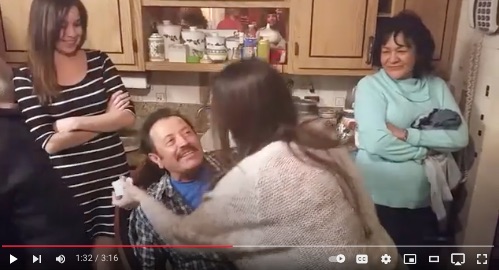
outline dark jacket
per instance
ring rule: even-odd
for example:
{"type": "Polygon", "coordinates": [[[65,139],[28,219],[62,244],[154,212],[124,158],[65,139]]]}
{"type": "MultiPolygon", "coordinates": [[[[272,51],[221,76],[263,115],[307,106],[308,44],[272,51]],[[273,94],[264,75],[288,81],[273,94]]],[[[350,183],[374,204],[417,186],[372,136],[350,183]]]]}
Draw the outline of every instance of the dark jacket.
{"type": "MultiPolygon", "coordinates": [[[[36,143],[19,112],[11,109],[0,109],[0,243],[15,245],[87,245],[92,244],[84,231],[83,214],[57,172],[53,169],[48,156],[36,143]]],[[[77,254],[91,254],[90,248],[71,249],[63,248],[18,248],[8,249],[2,248],[2,269],[68,269],[77,270],[90,269],[91,264],[77,261],[77,254]],[[64,264],[57,263],[55,258],[60,255],[64,255],[66,259],[64,264]],[[8,260],[10,253],[19,259],[10,265],[8,260]],[[32,255],[41,256],[41,263],[33,263],[32,255]]]]}

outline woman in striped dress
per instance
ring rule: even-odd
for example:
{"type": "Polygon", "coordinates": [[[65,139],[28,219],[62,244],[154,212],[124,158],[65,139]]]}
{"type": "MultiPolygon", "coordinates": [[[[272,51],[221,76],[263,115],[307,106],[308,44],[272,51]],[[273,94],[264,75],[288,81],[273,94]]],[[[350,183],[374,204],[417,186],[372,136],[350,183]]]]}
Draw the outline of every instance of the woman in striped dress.
{"type": "MultiPolygon", "coordinates": [[[[108,245],[114,243],[114,209],[111,203],[112,182],[129,173],[123,146],[116,131],[134,123],[135,117],[133,106],[114,65],[105,53],[98,51],[85,51],[80,48],[86,39],[87,15],[84,5],[78,0],[33,0],[31,7],[28,30],[28,65],[14,71],[14,82],[17,102],[35,139],[49,155],[54,166],[79,203],[86,219],[87,232],[97,245],[108,245]]],[[[115,254],[116,250],[99,248],[94,251],[106,255],[115,254]]],[[[110,269],[111,264],[101,261],[96,264],[96,269],[110,269]]]]}

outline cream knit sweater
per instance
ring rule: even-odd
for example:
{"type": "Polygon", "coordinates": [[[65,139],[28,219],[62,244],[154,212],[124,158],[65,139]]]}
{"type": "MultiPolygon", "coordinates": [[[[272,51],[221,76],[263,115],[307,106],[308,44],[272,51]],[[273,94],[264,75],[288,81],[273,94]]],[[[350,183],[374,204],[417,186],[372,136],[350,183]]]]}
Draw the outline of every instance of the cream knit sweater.
{"type": "Polygon", "coordinates": [[[396,247],[386,247],[394,244],[377,219],[374,206],[368,194],[364,191],[363,184],[346,149],[333,149],[320,155],[332,157],[354,178],[355,184],[362,191],[361,208],[373,233],[368,240],[364,235],[360,219],[346,200],[337,182],[337,178],[323,169],[308,164],[294,156],[285,142],[273,142],[258,152],[244,159],[225,176],[210,193],[206,194],[203,203],[190,216],[178,216],[150,197],[143,201],[140,205],[158,233],[170,242],[178,244],[208,244],[219,245],[223,244],[244,246],[225,250],[228,256],[232,256],[240,269],[395,269],[398,257],[396,247]],[[369,254],[369,261],[367,265],[356,264],[355,260],[356,254],[369,254]],[[343,253],[347,260],[342,264],[330,262],[329,257],[343,253]],[[384,254],[391,255],[391,263],[382,265],[380,257],[384,254]],[[365,247],[365,245],[380,245],[377,247],[365,247]]]}

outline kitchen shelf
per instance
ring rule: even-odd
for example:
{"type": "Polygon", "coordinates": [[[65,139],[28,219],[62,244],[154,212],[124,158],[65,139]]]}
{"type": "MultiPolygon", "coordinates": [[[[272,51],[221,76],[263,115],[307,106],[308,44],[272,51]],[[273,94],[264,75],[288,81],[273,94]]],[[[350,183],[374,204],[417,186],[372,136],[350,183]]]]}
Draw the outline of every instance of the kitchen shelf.
{"type": "MultiPolygon", "coordinates": [[[[167,61],[163,61],[161,62],[146,62],[146,70],[151,71],[171,71],[194,72],[219,72],[227,65],[231,62],[206,64],[202,63],[171,63],[167,61]]],[[[278,71],[282,73],[284,69],[284,65],[273,65],[278,71]]]]}
{"type": "Polygon", "coordinates": [[[280,0],[268,1],[264,0],[256,1],[215,1],[205,0],[207,1],[200,0],[196,1],[184,0],[142,0],[142,6],[163,7],[189,7],[212,8],[228,8],[232,7],[245,8],[289,8],[290,4],[289,0],[280,0]]]}

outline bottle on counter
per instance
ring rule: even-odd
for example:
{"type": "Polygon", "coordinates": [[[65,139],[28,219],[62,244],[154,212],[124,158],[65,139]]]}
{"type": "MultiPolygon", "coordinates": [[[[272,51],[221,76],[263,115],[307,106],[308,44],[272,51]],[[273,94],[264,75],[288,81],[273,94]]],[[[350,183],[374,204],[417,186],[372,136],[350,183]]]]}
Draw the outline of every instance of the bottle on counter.
{"type": "Polygon", "coordinates": [[[238,58],[236,59],[240,60],[243,59],[244,49],[244,42],[245,34],[244,32],[240,32],[238,33],[239,45],[237,50],[238,52],[238,58]]]}
{"type": "Polygon", "coordinates": [[[259,40],[257,46],[257,57],[262,60],[268,62],[270,62],[270,44],[269,40],[263,38],[259,40]]]}
{"type": "Polygon", "coordinates": [[[155,26],[154,29],[155,29],[151,35],[148,39],[149,55],[149,61],[156,62],[165,60],[165,53],[164,40],[163,36],[159,34],[155,26]]]}
{"type": "Polygon", "coordinates": [[[249,25],[249,29],[244,38],[243,48],[242,55],[242,59],[250,59],[256,56],[256,50],[258,42],[256,35],[255,25],[249,25]]]}

